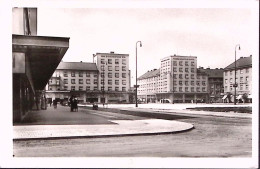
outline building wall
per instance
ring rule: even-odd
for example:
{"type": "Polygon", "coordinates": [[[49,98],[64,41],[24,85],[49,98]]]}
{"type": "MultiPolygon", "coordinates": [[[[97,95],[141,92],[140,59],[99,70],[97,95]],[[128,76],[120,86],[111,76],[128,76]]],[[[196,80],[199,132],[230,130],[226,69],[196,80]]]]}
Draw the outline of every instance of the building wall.
{"type": "MultiPolygon", "coordinates": [[[[239,68],[237,69],[236,78],[237,76],[236,82],[238,85],[237,90],[237,94],[244,94],[244,93],[248,94],[252,94],[252,67],[249,67],[245,68],[239,68]]],[[[229,93],[234,94],[234,89],[233,85],[235,82],[235,70],[224,70],[223,79],[224,93],[229,93]]]]}
{"type": "Polygon", "coordinates": [[[96,56],[96,61],[97,67],[100,73],[99,76],[99,84],[100,84],[98,88],[99,90],[103,90],[103,86],[105,91],[129,91],[130,87],[130,81],[129,60],[129,55],[127,54],[104,53],[97,53],[96,56]],[[104,84],[103,85],[103,80],[104,80],[104,84]]]}

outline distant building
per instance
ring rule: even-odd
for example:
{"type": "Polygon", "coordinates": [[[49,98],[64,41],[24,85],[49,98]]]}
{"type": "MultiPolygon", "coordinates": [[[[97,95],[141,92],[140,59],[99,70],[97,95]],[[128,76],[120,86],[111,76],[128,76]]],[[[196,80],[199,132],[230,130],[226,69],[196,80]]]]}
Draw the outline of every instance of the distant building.
{"type": "Polygon", "coordinates": [[[170,100],[171,103],[176,102],[182,102],[180,103],[189,102],[187,103],[196,102],[204,102],[208,101],[208,94],[207,90],[208,84],[208,75],[204,72],[197,69],[197,57],[191,56],[180,56],[174,55],[161,59],[161,64],[160,69],[151,71],[143,75],[138,78],[138,83],[140,86],[138,89],[138,97],[146,102],[151,101],[160,102],[165,99],[170,100]]]}
{"type": "Polygon", "coordinates": [[[133,101],[133,91],[130,90],[130,81],[129,58],[129,54],[116,54],[112,52],[110,53],[99,53],[95,54],[94,63],[78,62],[61,62],[57,68],[55,72],[50,79],[47,88],[47,95],[51,100],[56,99],[62,101],[67,101],[71,95],[78,97],[79,102],[84,103],[128,103],[133,101]]]}
{"type": "Polygon", "coordinates": [[[208,88],[209,98],[209,102],[214,103],[218,102],[222,102],[222,99],[224,95],[223,79],[223,75],[224,69],[222,68],[218,69],[220,68],[213,69],[207,68],[208,69],[203,69],[203,67],[200,67],[199,70],[205,72],[208,76],[208,88]]]}
{"type": "Polygon", "coordinates": [[[12,11],[12,57],[13,99],[13,122],[18,122],[22,121],[31,110],[46,109],[46,102],[44,89],[46,84],[66,52],[69,47],[69,38],[59,37],[37,36],[37,8],[13,8],[12,11]]]}
{"type": "Polygon", "coordinates": [[[236,62],[236,78],[235,75],[235,62],[231,63],[231,64],[224,68],[224,75],[223,73],[224,79],[224,92],[225,94],[223,98],[224,102],[234,102],[234,97],[235,89],[234,91],[235,77],[237,86],[236,91],[236,100],[241,101],[247,102],[248,101],[252,101],[252,55],[248,56],[250,57],[240,57],[236,62]]]}

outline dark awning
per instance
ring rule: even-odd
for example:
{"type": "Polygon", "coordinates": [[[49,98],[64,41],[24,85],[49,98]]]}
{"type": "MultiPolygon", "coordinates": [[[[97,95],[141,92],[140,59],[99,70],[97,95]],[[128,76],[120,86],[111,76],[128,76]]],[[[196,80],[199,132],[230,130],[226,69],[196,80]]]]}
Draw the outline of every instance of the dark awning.
{"type": "Polygon", "coordinates": [[[50,78],[59,64],[69,47],[69,38],[61,37],[34,36],[18,35],[12,35],[12,46],[13,52],[21,52],[25,53],[26,57],[28,57],[26,62],[29,66],[30,70],[26,70],[31,72],[31,79],[34,90],[43,90],[47,83],[50,78]]]}

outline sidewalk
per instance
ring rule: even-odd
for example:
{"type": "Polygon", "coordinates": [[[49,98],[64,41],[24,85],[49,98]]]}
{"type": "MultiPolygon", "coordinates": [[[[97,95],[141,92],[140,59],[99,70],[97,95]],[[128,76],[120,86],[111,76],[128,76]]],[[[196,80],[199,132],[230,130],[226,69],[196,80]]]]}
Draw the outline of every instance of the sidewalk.
{"type": "Polygon", "coordinates": [[[13,126],[13,139],[16,140],[41,139],[75,138],[86,137],[101,137],[114,136],[137,135],[160,134],[181,132],[189,130],[195,127],[191,124],[173,120],[151,119],[147,119],[125,115],[119,114],[120,118],[122,116],[121,120],[115,120],[115,116],[110,116],[108,112],[108,117],[100,116],[99,111],[89,110],[84,109],[79,109],[79,112],[70,112],[68,107],[58,106],[58,109],[52,109],[54,108],[49,106],[47,110],[41,110],[30,113],[28,117],[24,121],[24,123],[13,126]]]}

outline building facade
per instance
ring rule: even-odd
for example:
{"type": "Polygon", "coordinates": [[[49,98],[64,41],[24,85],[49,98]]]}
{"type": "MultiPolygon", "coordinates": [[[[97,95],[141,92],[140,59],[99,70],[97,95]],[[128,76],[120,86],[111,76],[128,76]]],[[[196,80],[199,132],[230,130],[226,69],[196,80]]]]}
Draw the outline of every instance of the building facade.
{"type": "Polygon", "coordinates": [[[145,74],[138,78],[138,84],[140,84],[138,91],[138,95],[143,101],[145,95],[151,95],[151,91],[155,96],[155,102],[159,102],[166,99],[172,103],[177,102],[204,102],[208,101],[208,94],[207,90],[208,84],[208,76],[205,72],[197,70],[197,57],[191,56],[180,56],[174,55],[161,59],[161,65],[157,72],[150,77],[150,76],[145,77],[145,74]],[[153,86],[148,82],[152,80],[153,86]],[[154,88],[152,91],[150,87],[154,88]]]}
{"type": "Polygon", "coordinates": [[[236,80],[237,87],[236,88],[236,101],[245,102],[251,102],[252,100],[252,55],[248,57],[243,57],[239,58],[236,62],[236,66],[235,65],[235,61],[226,67],[225,66],[223,76],[224,82],[223,81],[224,88],[224,94],[223,101],[226,102],[234,102],[235,89],[234,85],[236,80]],[[236,74],[235,73],[235,67],[236,67],[236,74]]]}
{"type": "Polygon", "coordinates": [[[45,101],[45,95],[44,88],[52,74],[65,54],[69,46],[69,38],[59,37],[37,36],[37,8],[13,8],[12,11],[12,54],[13,94],[13,123],[21,122],[31,110],[44,109],[46,108],[45,101]]]}

